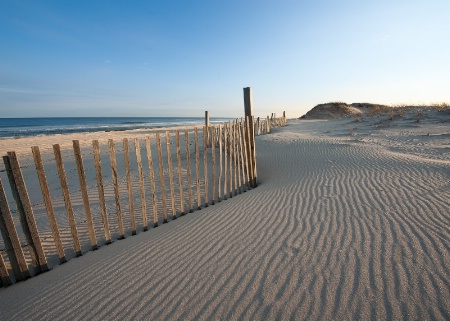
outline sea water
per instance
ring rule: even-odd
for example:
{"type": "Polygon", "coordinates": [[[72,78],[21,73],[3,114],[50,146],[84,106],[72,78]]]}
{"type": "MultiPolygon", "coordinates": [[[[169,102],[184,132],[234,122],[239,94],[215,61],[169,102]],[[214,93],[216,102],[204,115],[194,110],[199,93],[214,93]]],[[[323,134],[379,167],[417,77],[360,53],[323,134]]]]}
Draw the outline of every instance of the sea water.
{"type": "MultiPolygon", "coordinates": [[[[204,125],[204,118],[176,117],[53,117],[51,118],[0,118],[0,139],[61,134],[104,131],[116,131],[136,129],[185,126],[204,125]]],[[[228,118],[210,118],[210,124],[221,123],[230,119],[228,118]]]]}

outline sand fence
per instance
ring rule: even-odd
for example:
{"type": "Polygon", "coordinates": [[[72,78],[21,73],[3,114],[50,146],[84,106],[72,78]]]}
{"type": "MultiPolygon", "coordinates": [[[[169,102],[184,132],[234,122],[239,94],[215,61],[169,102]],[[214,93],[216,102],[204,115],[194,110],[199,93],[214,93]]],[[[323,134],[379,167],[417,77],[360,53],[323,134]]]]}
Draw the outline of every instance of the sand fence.
{"type": "Polygon", "coordinates": [[[256,186],[256,160],[255,135],[269,134],[272,126],[286,126],[286,116],[254,120],[250,117],[213,126],[159,132],[143,137],[116,139],[101,139],[90,141],[73,140],[71,148],[54,143],[52,151],[33,146],[30,155],[19,155],[13,150],[3,157],[5,170],[0,177],[0,272],[1,287],[35,276],[84,253],[113,242],[159,226],[186,214],[238,195],[256,186]]]}

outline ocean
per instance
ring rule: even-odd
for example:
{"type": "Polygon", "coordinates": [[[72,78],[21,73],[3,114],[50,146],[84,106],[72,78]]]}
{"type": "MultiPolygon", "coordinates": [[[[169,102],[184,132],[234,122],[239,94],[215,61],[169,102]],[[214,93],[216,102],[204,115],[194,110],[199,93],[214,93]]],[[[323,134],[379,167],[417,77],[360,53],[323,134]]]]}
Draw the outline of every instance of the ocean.
{"type": "MultiPolygon", "coordinates": [[[[0,118],[0,139],[17,138],[24,137],[74,133],[105,131],[116,131],[147,128],[172,127],[194,125],[204,125],[204,118],[198,117],[194,118],[186,117],[55,117],[53,118],[0,118]]],[[[210,118],[210,124],[219,123],[230,120],[230,118],[210,118]]]]}

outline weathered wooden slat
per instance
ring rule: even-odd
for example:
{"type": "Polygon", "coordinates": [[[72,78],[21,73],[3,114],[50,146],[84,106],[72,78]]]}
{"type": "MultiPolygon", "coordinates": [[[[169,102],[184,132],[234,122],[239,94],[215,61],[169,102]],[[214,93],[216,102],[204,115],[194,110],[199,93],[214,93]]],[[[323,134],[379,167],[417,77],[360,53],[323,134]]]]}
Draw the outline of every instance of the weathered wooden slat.
{"type": "Polygon", "coordinates": [[[22,230],[24,234],[27,245],[28,251],[31,259],[31,263],[38,273],[40,273],[40,267],[36,251],[34,247],[33,241],[23,205],[19,195],[19,191],[17,186],[15,180],[11,166],[10,159],[6,154],[3,158],[8,179],[12,194],[16,205],[17,213],[19,217],[22,230]]]}
{"type": "Polygon", "coordinates": [[[257,121],[257,133],[258,137],[260,134],[260,130],[261,130],[260,126],[261,122],[260,124],[260,119],[258,116],[257,121]]]}
{"type": "MultiPolygon", "coordinates": [[[[252,135],[252,140],[251,138],[252,144],[252,152],[253,162],[252,160],[253,168],[253,186],[256,187],[257,185],[257,174],[256,155],[256,144],[254,132],[253,130],[252,135]]],[[[254,121],[254,116],[252,116],[251,118],[252,124],[254,121]]]]}
{"type": "Polygon", "coordinates": [[[171,147],[171,136],[169,131],[166,131],[166,145],[168,161],[169,179],[169,184],[171,200],[172,218],[175,219],[177,218],[175,203],[175,195],[173,177],[173,168],[172,164],[171,147]]]}
{"type": "Polygon", "coordinates": [[[180,134],[178,129],[176,132],[176,139],[177,159],[178,176],[179,188],[179,194],[180,214],[181,216],[185,214],[184,203],[183,185],[182,182],[182,161],[181,157],[180,138],[180,134]]]}
{"type": "Polygon", "coordinates": [[[191,174],[190,153],[190,149],[189,134],[188,130],[185,130],[185,135],[186,155],[186,160],[187,176],[188,196],[189,208],[189,212],[192,213],[193,211],[193,202],[192,187],[191,174]]]}
{"type": "Polygon", "coordinates": [[[151,148],[150,139],[149,135],[145,137],[146,145],[147,156],[150,178],[150,182],[152,197],[152,201],[153,217],[154,227],[158,227],[158,215],[157,211],[156,190],[155,177],[154,173],[153,162],[151,148]]]}
{"type": "Polygon", "coordinates": [[[146,231],[148,230],[148,223],[146,205],[145,188],[143,170],[142,165],[142,161],[140,149],[140,143],[138,138],[134,138],[134,141],[136,157],[138,168],[138,172],[140,185],[141,207],[142,218],[143,226],[143,230],[146,231]]]}
{"type": "Polygon", "coordinates": [[[209,200],[208,177],[208,127],[204,126],[203,129],[203,155],[204,175],[204,206],[208,208],[209,200]]]}
{"type": "Polygon", "coordinates": [[[206,127],[209,127],[210,121],[209,116],[209,112],[207,111],[205,111],[205,123],[206,127]]]}
{"type": "Polygon", "coordinates": [[[222,125],[219,124],[218,129],[218,138],[219,158],[219,174],[218,181],[217,196],[218,202],[221,202],[221,196],[222,176],[222,170],[223,166],[222,157],[222,125]]]}
{"type": "Polygon", "coordinates": [[[252,188],[256,187],[253,184],[254,179],[253,162],[253,157],[251,140],[250,135],[251,137],[251,128],[250,124],[251,118],[247,116],[246,127],[246,134],[247,154],[248,158],[249,176],[251,189],[252,188]]]}
{"type": "Polygon", "coordinates": [[[1,253],[0,254],[0,287],[4,287],[8,286],[12,284],[10,277],[1,253]]]}
{"type": "Polygon", "coordinates": [[[132,184],[131,175],[130,165],[129,152],[129,147],[128,140],[127,138],[123,138],[123,144],[124,158],[126,175],[127,187],[128,200],[131,223],[132,235],[136,235],[136,221],[134,209],[134,201],[132,189],[133,188],[132,184]]]}
{"type": "Polygon", "coordinates": [[[86,219],[87,224],[90,238],[91,245],[91,249],[94,250],[98,249],[98,248],[93,221],[88,194],[84,167],[80,145],[78,140],[73,140],[73,146],[79,179],[81,192],[85,211],[86,219]]]}
{"type": "Polygon", "coordinates": [[[120,197],[118,175],[117,167],[116,156],[113,139],[109,139],[108,142],[109,146],[110,162],[111,167],[115,198],[116,212],[118,221],[119,233],[119,239],[125,239],[125,233],[122,214],[120,199],[120,197]]]}
{"type": "Polygon", "coordinates": [[[244,175],[245,175],[243,165],[242,143],[242,141],[241,130],[240,130],[242,122],[238,122],[236,129],[237,133],[237,149],[238,153],[239,173],[239,180],[240,190],[241,192],[245,192],[245,180],[244,175]]]}
{"type": "Polygon", "coordinates": [[[160,180],[162,196],[163,216],[163,221],[164,223],[168,223],[167,211],[166,196],[165,180],[164,173],[163,161],[161,143],[160,134],[156,132],[156,140],[158,152],[158,159],[160,176],[161,182],[160,180]]]}
{"type": "Polygon", "coordinates": [[[236,168],[234,172],[235,174],[234,178],[235,186],[235,195],[239,193],[241,193],[241,176],[239,159],[238,138],[238,134],[237,127],[238,123],[237,121],[234,125],[234,163],[236,167],[234,168],[236,168]]]}
{"type": "Polygon", "coordinates": [[[22,227],[28,244],[29,251],[31,255],[33,264],[37,273],[48,271],[48,267],[47,262],[40,238],[31,204],[23,177],[18,159],[15,152],[8,152],[6,159],[5,166],[16,203],[21,220],[22,227]]]}
{"type": "Polygon", "coordinates": [[[65,204],[66,210],[67,215],[73,241],[74,249],[76,253],[76,256],[81,256],[82,254],[79,238],[75,220],[72,206],[70,197],[70,193],[67,181],[63,163],[61,152],[59,144],[54,144],[53,149],[55,157],[56,162],[57,170],[59,176],[65,204]]]}
{"type": "Polygon", "coordinates": [[[49,219],[51,229],[58,255],[60,264],[65,263],[66,261],[65,255],[58,227],[50,194],[40,151],[38,146],[33,146],[32,149],[35,165],[39,181],[44,202],[47,211],[47,215],[49,219]]]}
{"type": "Polygon", "coordinates": [[[251,189],[250,188],[249,172],[247,154],[247,150],[246,137],[245,139],[246,133],[246,125],[244,121],[242,124],[241,122],[241,127],[243,146],[243,151],[245,174],[245,180],[247,187],[247,189],[251,189]]]}
{"type": "Polygon", "coordinates": [[[228,153],[228,143],[227,139],[228,133],[227,125],[225,122],[223,129],[223,136],[224,144],[223,142],[224,160],[224,168],[223,175],[224,179],[223,192],[223,199],[226,200],[228,192],[227,188],[228,188],[227,184],[228,178],[228,167],[227,169],[228,163],[227,155],[228,153]]]}
{"type": "Polygon", "coordinates": [[[92,140],[94,155],[94,160],[96,171],[97,186],[98,190],[99,200],[99,204],[101,212],[103,226],[106,244],[111,244],[111,239],[108,218],[106,208],[106,204],[104,192],[103,179],[101,165],[100,149],[98,140],[92,140]]]}
{"type": "Polygon", "coordinates": [[[237,121],[234,125],[234,138],[235,142],[234,146],[235,152],[235,159],[236,169],[235,173],[237,174],[237,177],[235,177],[236,187],[235,191],[240,193],[242,192],[241,187],[241,170],[239,154],[239,144],[238,127],[238,123],[237,121]]]}
{"type": "Polygon", "coordinates": [[[30,277],[29,271],[17,232],[15,225],[7,200],[1,179],[0,180],[0,230],[4,241],[6,253],[7,253],[16,281],[21,281],[30,277]]]}
{"type": "Polygon", "coordinates": [[[213,205],[215,204],[216,190],[216,164],[215,145],[215,127],[211,127],[211,143],[212,171],[212,175],[211,179],[212,189],[211,204],[213,205]]]}
{"type": "Polygon", "coordinates": [[[230,178],[229,183],[230,186],[229,191],[229,197],[232,198],[233,194],[233,189],[234,185],[232,184],[234,183],[233,176],[234,166],[234,162],[233,143],[234,145],[233,136],[233,124],[231,120],[229,123],[229,147],[230,169],[230,178]]]}
{"type": "Polygon", "coordinates": [[[200,210],[201,208],[201,201],[200,182],[200,176],[199,157],[199,142],[198,131],[197,127],[194,128],[195,148],[195,152],[196,172],[196,177],[197,197],[197,209],[200,210]]]}
{"type": "Polygon", "coordinates": [[[236,196],[238,193],[237,188],[238,190],[238,180],[237,182],[238,174],[237,154],[236,151],[236,135],[235,127],[236,129],[235,123],[236,125],[237,120],[233,121],[232,125],[231,138],[232,144],[231,149],[232,147],[233,169],[233,173],[232,171],[233,179],[232,178],[233,183],[232,188],[233,196],[236,196]]]}

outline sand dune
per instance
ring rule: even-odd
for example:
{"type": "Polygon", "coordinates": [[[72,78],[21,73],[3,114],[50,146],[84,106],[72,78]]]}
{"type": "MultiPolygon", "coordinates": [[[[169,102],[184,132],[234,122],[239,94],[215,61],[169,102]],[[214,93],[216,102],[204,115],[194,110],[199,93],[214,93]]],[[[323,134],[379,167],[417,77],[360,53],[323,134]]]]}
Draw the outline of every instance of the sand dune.
{"type": "Polygon", "coordinates": [[[287,127],[274,129],[273,134],[257,137],[258,176],[259,186],[247,192],[149,231],[88,253],[48,272],[0,291],[0,320],[49,319],[119,320],[126,319],[167,320],[385,320],[450,320],[450,158],[437,152],[444,145],[448,147],[450,140],[430,140],[426,148],[419,147],[429,136],[421,135],[421,130],[448,135],[448,125],[424,124],[415,131],[420,140],[401,144],[412,136],[401,134],[411,129],[400,127],[373,129],[372,125],[347,119],[332,121],[290,121],[287,127]]]}

